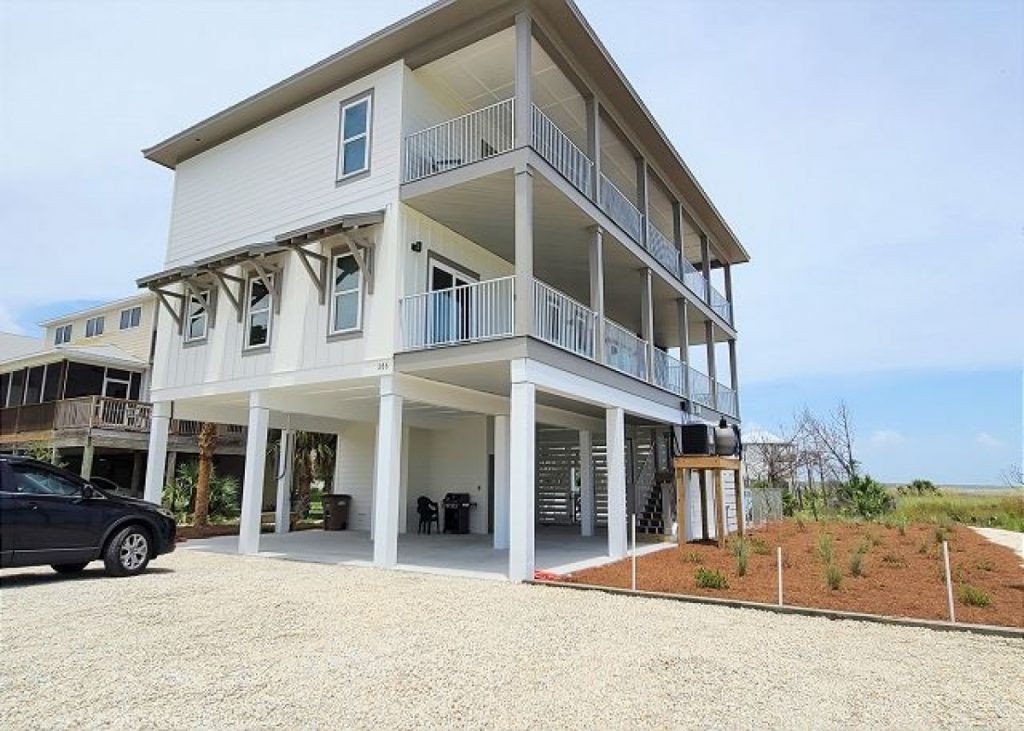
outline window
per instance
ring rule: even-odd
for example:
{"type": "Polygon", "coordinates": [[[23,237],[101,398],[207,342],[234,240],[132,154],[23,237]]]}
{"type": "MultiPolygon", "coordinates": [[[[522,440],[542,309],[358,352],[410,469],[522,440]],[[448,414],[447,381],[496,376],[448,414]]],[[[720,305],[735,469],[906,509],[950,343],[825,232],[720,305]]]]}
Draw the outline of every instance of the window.
{"type": "Polygon", "coordinates": [[[338,180],[369,170],[370,160],[371,97],[367,95],[357,100],[343,104],[341,109],[338,169],[338,180]]]}
{"type": "Polygon", "coordinates": [[[86,337],[89,338],[101,335],[104,331],[104,316],[98,316],[88,319],[86,322],[86,337]]]}
{"type": "Polygon", "coordinates": [[[107,397],[127,399],[129,394],[130,380],[131,374],[127,371],[117,369],[107,368],[104,375],[103,395],[107,397]]]}
{"type": "Polygon", "coordinates": [[[190,293],[187,300],[187,310],[184,331],[184,339],[186,343],[203,341],[207,337],[210,291],[204,291],[197,294],[190,293]]]}
{"type": "Polygon", "coordinates": [[[335,255],[333,262],[333,277],[331,327],[331,333],[341,333],[355,331],[361,328],[362,284],[362,273],[355,258],[351,253],[335,255]]]}
{"type": "Polygon", "coordinates": [[[61,345],[70,342],[72,334],[72,324],[67,324],[57,327],[55,330],[55,337],[54,341],[55,345],[61,345]]]}
{"type": "MultiPolygon", "coordinates": [[[[271,320],[272,293],[267,287],[262,278],[255,277],[248,280],[248,291],[245,340],[244,347],[248,349],[261,347],[269,345],[271,320]]],[[[273,277],[270,277],[270,285],[274,283],[273,277]]]]}
{"type": "Polygon", "coordinates": [[[9,465],[13,479],[14,492],[26,494],[39,495],[75,496],[81,495],[81,486],[77,483],[56,473],[34,465],[13,463],[9,465]]]}
{"type": "Polygon", "coordinates": [[[121,311],[120,316],[120,329],[123,330],[138,327],[141,319],[141,306],[137,306],[121,311]]]}

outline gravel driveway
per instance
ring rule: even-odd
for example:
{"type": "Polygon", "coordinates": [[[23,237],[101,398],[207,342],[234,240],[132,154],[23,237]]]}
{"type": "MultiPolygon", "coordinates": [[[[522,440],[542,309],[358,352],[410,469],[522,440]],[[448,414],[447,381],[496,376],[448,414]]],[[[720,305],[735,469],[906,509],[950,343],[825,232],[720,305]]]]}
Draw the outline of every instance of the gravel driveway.
{"type": "Polygon", "coordinates": [[[60,579],[48,569],[0,571],[0,728],[107,727],[122,728],[393,727],[450,726],[511,728],[544,727],[778,727],[1021,728],[1024,724],[1024,641],[737,610],[493,582],[180,551],[155,562],[149,574],[132,579],[106,579],[94,568],[79,580],[60,579]]]}

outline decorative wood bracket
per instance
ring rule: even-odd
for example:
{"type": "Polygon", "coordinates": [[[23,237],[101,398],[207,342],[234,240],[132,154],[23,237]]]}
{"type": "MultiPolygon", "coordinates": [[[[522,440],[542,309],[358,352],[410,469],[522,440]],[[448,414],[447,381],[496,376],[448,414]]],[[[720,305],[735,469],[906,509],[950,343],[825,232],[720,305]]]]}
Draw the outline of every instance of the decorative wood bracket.
{"type": "Polygon", "coordinates": [[[241,323],[243,318],[243,310],[242,301],[244,294],[245,280],[232,275],[226,274],[220,270],[211,269],[210,272],[215,278],[236,312],[236,316],[237,322],[241,323]],[[238,295],[233,294],[229,281],[238,285],[238,295]]]}
{"type": "Polygon", "coordinates": [[[174,298],[178,300],[180,307],[184,302],[185,297],[178,293],[163,289],[157,288],[151,289],[178,327],[180,333],[183,326],[183,318],[181,312],[176,309],[167,298],[174,298]]]}
{"type": "Polygon", "coordinates": [[[328,278],[328,257],[308,250],[297,244],[292,247],[299,256],[300,261],[311,279],[318,293],[320,305],[325,304],[328,278]],[[314,270],[315,264],[318,271],[314,270]]]}
{"type": "Polygon", "coordinates": [[[349,250],[363,274],[366,282],[366,290],[368,294],[373,294],[374,290],[374,275],[372,261],[372,256],[369,255],[370,247],[355,241],[347,232],[339,232],[337,235],[345,244],[349,250]]]}

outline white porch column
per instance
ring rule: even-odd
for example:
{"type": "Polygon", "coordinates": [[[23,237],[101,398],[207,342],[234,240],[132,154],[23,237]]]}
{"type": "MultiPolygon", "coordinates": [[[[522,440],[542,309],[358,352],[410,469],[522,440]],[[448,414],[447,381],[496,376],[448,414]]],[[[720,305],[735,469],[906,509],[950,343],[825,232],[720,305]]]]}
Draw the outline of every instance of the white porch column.
{"type": "Polygon", "coordinates": [[[270,409],[265,406],[260,392],[251,392],[248,419],[248,429],[243,483],[238,550],[239,554],[256,554],[259,550],[260,530],[270,409]]]}
{"type": "Polygon", "coordinates": [[[711,284],[710,253],[708,236],[701,231],[700,238],[701,264],[701,272],[706,280],[704,298],[705,302],[710,304],[711,300],[711,284]]]}
{"type": "Polygon", "coordinates": [[[599,227],[595,226],[592,231],[591,245],[589,251],[589,279],[590,309],[597,314],[594,348],[594,355],[596,362],[604,363],[605,339],[604,264],[603,259],[603,230],[599,227]]]}
{"type": "Polygon", "coordinates": [[[593,536],[595,525],[595,497],[594,474],[592,442],[592,435],[590,431],[583,430],[579,432],[580,467],[580,481],[581,489],[580,512],[581,536],[593,536]]]}
{"type": "Polygon", "coordinates": [[[529,166],[515,172],[514,229],[515,286],[514,299],[514,332],[518,335],[524,335],[532,332],[533,324],[533,186],[532,172],[529,166]]]}
{"type": "Polygon", "coordinates": [[[408,533],[408,514],[409,512],[408,495],[409,452],[411,440],[411,428],[403,425],[402,432],[401,459],[401,483],[399,503],[399,533],[408,533]]]}
{"type": "Polygon", "coordinates": [[[379,567],[393,567],[397,564],[398,544],[398,519],[401,473],[402,411],[403,397],[394,392],[393,376],[383,376],[380,385],[380,399],[376,446],[374,500],[373,506],[374,514],[373,556],[374,564],[379,567]]]}
{"type": "Polygon", "coordinates": [[[692,397],[689,370],[689,345],[688,322],[688,301],[684,298],[677,299],[677,321],[680,355],[680,359],[684,366],[683,371],[683,388],[685,396],[689,401],[692,397]]]}
{"type": "Polygon", "coordinates": [[[94,446],[90,437],[88,436],[84,445],[80,470],[80,477],[87,481],[91,476],[94,457],[94,446]]]}
{"type": "Polygon", "coordinates": [[[716,353],[714,337],[715,326],[712,320],[705,320],[705,331],[708,375],[710,380],[711,396],[711,402],[716,409],[718,408],[717,391],[717,376],[716,353]]]}
{"type": "Polygon", "coordinates": [[[517,148],[529,146],[531,138],[532,102],[532,18],[524,11],[516,14],[514,27],[515,39],[515,98],[514,121],[515,136],[514,145],[517,148]]]}
{"type": "Polygon", "coordinates": [[[641,287],[641,331],[642,337],[645,342],[646,380],[653,383],[654,370],[653,365],[654,338],[653,289],[653,273],[651,269],[646,268],[641,271],[643,279],[641,287]]]}
{"type": "Polygon", "coordinates": [[[600,171],[601,167],[600,152],[601,147],[600,136],[600,102],[591,94],[586,99],[587,137],[587,155],[592,162],[592,177],[590,183],[592,187],[591,199],[600,206],[600,171]]]}
{"type": "Polygon", "coordinates": [[[513,360],[511,367],[512,376],[511,391],[510,437],[509,580],[520,581],[533,579],[535,564],[534,535],[535,523],[535,384],[526,381],[525,360],[513,360]]]}
{"type": "Polygon", "coordinates": [[[278,457],[276,501],[275,506],[275,533],[282,534],[288,532],[290,528],[291,494],[293,479],[294,452],[295,448],[295,433],[291,430],[282,430],[278,457]]]}
{"type": "Polygon", "coordinates": [[[509,548],[510,523],[510,416],[505,414],[494,415],[494,521],[493,548],[503,550],[509,548]]]}
{"type": "Polygon", "coordinates": [[[626,523],[625,429],[623,408],[607,408],[606,413],[607,468],[608,551],[611,558],[616,559],[625,557],[627,548],[626,523]]]}
{"type": "Polygon", "coordinates": [[[150,502],[160,504],[164,484],[169,428],[172,406],[172,402],[168,401],[153,402],[151,413],[149,443],[144,489],[144,499],[150,502]]]}

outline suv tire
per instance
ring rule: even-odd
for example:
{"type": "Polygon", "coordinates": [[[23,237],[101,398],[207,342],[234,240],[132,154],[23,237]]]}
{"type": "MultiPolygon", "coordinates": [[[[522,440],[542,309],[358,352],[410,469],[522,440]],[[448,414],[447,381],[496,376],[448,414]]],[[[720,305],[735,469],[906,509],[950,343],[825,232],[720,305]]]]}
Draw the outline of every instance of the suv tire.
{"type": "Polygon", "coordinates": [[[106,571],[110,576],[128,576],[140,573],[146,568],[150,559],[151,547],[150,533],[144,528],[138,525],[129,525],[116,533],[106,546],[103,553],[103,559],[106,571]]]}
{"type": "Polygon", "coordinates": [[[57,573],[66,575],[79,573],[86,567],[87,563],[76,563],[72,564],[55,564],[50,567],[57,573]]]}

